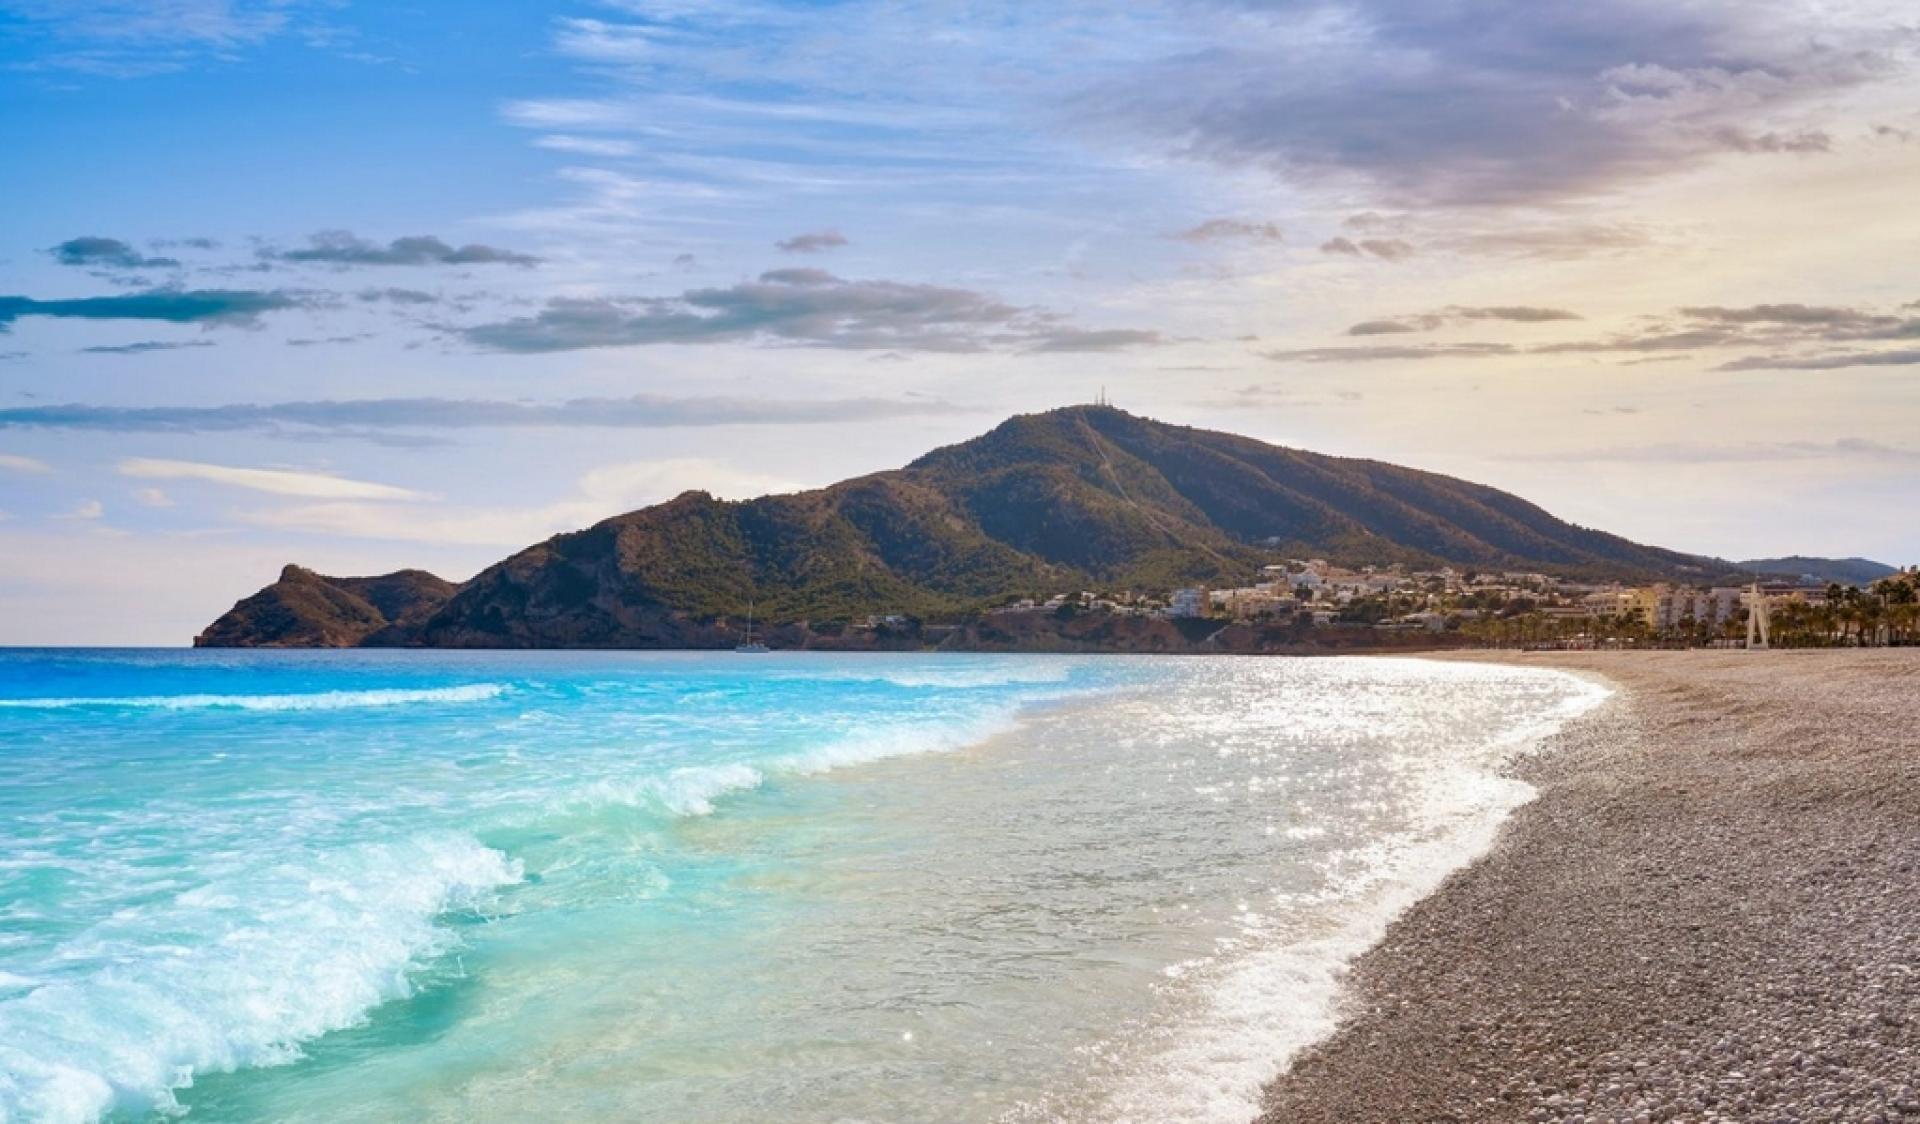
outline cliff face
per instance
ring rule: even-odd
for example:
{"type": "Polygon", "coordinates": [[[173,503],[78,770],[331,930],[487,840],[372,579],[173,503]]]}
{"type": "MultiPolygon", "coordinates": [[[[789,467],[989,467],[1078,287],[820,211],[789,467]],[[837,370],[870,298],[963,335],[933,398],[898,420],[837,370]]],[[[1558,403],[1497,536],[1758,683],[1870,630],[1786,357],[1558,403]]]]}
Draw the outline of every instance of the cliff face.
{"type": "Polygon", "coordinates": [[[276,582],[240,602],[193,640],[196,647],[339,647],[391,645],[409,643],[415,629],[449,600],[459,586],[420,570],[405,570],[377,577],[331,578],[295,565],[287,565],[276,582]]]}
{"type": "Polygon", "coordinates": [[[299,645],[413,644],[450,647],[707,647],[734,643],[749,600],[769,627],[805,643],[800,622],[850,621],[878,613],[953,618],[1012,597],[1099,584],[1161,590],[1188,583],[1242,582],[1275,558],[1315,556],[1346,564],[1397,562],[1637,578],[1707,576],[1725,565],[1570,525],[1517,497],[1457,479],[1366,460],[1329,457],[1216,432],[1166,425],[1106,407],[1077,407],[1013,418],[980,438],[932,452],[907,466],[814,491],[727,503],[697,491],[528,547],[457,588],[415,570],[379,578],[324,578],[294,567],[211,626],[197,643],[299,645]]]}

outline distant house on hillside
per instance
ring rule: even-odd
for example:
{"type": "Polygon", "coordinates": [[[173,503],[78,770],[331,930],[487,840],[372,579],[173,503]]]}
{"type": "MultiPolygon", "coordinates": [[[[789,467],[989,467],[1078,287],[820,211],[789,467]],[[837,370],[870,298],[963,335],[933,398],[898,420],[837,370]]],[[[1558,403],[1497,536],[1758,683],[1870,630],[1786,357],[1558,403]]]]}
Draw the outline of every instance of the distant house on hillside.
{"type": "Polygon", "coordinates": [[[1189,587],[1175,590],[1170,598],[1168,615],[1175,618],[1196,618],[1208,616],[1211,605],[1209,591],[1203,587],[1189,587]]]}

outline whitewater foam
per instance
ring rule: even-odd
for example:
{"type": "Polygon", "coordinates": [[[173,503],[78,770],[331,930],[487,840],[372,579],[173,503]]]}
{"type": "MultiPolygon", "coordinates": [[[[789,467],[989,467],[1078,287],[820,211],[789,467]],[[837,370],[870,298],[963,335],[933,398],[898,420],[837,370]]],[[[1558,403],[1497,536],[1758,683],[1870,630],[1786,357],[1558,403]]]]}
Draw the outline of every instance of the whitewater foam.
{"type": "Polygon", "coordinates": [[[230,709],[249,711],[281,711],[332,710],[483,701],[502,696],[507,686],[490,682],[442,688],[346,690],[287,694],[204,694],[104,697],[65,697],[0,699],[0,708],[54,710],[86,707],[175,710],[230,709]]]}
{"type": "Polygon", "coordinates": [[[450,910],[482,906],[494,891],[521,879],[520,865],[468,836],[424,836],[312,854],[264,869],[244,871],[155,905],[124,909],[52,952],[60,974],[18,998],[0,1000],[0,1118],[77,1124],[114,1112],[178,1112],[175,1093],[202,1074],[286,1063],[299,1057],[301,1042],[359,1023],[376,1005],[411,994],[413,974],[452,946],[456,938],[435,919],[450,910]]]}
{"type": "Polygon", "coordinates": [[[1289,939],[1262,934],[1262,918],[1248,914],[1246,939],[1231,941],[1236,954],[1177,966],[1176,976],[1203,981],[1204,1001],[1184,1019],[1155,1029],[1144,1057],[1132,1061],[1114,1085],[1105,1116],[1118,1124],[1239,1124],[1259,1116],[1263,1088],[1283,1073],[1302,1050],[1332,1033],[1337,1027],[1344,984],[1352,961],[1381,940],[1392,922],[1456,871],[1489,851],[1509,815],[1537,795],[1531,785],[1493,771],[1507,754],[1531,752],[1563,726],[1602,703],[1612,692],[1590,681],[1561,672],[1523,672],[1571,681],[1577,688],[1536,717],[1490,734],[1476,758],[1433,778],[1424,788],[1421,817],[1428,829],[1373,843],[1353,872],[1330,887],[1325,897],[1341,902],[1344,920],[1330,932],[1289,939]]]}

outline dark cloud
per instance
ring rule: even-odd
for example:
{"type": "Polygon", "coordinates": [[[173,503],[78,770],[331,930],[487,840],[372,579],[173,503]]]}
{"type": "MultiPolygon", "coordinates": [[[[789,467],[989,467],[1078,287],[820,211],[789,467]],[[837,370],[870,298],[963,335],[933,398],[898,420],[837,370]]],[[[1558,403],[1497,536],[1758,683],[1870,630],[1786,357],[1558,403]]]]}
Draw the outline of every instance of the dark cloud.
{"type": "Polygon", "coordinates": [[[1059,329],[1037,335],[1027,350],[1037,352],[1106,352],[1146,346],[1157,346],[1165,342],[1158,331],[1126,329],[1097,330],[1059,329]]]}
{"type": "Polygon", "coordinates": [[[1349,256],[1371,256],[1390,261],[1399,261],[1414,255],[1416,249],[1410,244],[1400,239],[1362,239],[1357,241],[1341,236],[1330,239],[1320,245],[1320,250],[1325,253],[1349,256]]]}
{"type": "Polygon", "coordinates": [[[1013,306],[975,291],[930,285],[844,279],[819,269],[780,269],[725,288],[696,289],[667,298],[555,298],[535,315],[467,328],[463,334],[470,342],[490,350],[531,353],[600,347],[754,341],[855,350],[969,352],[1003,346],[1045,350],[1103,350],[1158,341],[1156,333],[1136,331],[1084,332],[1039,311],[1013,306]]]}
{"type": "Polygon", "coordinates": [[[1213,46],[1172,56],[1091,88],[1078,106],[1086,117],[1158,137],[1180,155],[1232,166],[1263,166],[1293,181],[1359,186],[1402,206],[1538,203],[1580,196],[1693,165],[1744,140],[1755,151],[1811,151],[1818,147],[1818,131],[1779,132],[1766,122],[1894,71],[1880,51],[1899,30],[1820,24],[1818,14],[1786,5],[1692,4],[1637,0],[1581,5],[1519,0],[1352,0],[1333,6],[1310,0],[1214,0],[1234,34],[1213,46]]]}
{"type": "Polygon", "coordinates": [[[80,349],[82,353],[128,355],[189,348],[201,348],[215,346],[211,341],[197,340],[193,341],[142,341],[120,345],[91,346],[80,349]]]}
{"type": "Polygon", "coordinates": [[[260,256],[266,260],[300,264],[326,264],[344,266],[419,266],[499,264],[530,266],[540,262],[539,257],[480,244],[471,244],[455,247],[434,236],[409,236],[397,238],[383,246],[342,229],[313,234],[306,248],[287,250],[262,250],[260,256]]]}
{"type": "Polygon", "coordinates": [[[788,253],[819,253],[839,248],[850,244],[848,239],[835,229],[800,234],[777,242],[775,248],[788,253]]]}
{"type": "Polygon", "coordinates": [[[1257,243],[1279,243],[1283,241],[1282,231],[1276,224],[1269,222],[1254,222],[1238,219],[1220,218],[1209,220],[1170,236],[1176,239],[1194,243],[1203,243],[1221,241],[1249,241],[1257,243]]]}
{"type": "Polygon", "coordinates": [[[1721,364],[1717,369],[1725,371],[1780,370],[1832,370],[1861,367],[1891,366],[1898,367],[1920,365],[1920,349],[1895,349],[1886,351],[1831,353],[1799,356],[1787,355],[1768,355],[1748,357],[1721,364]]]}
{"type": "Polygon", "coordinates": [[[47,251],[61,264],[86,267],[130,269],[178,267],[181,263],[175,258],[145,256],[124,241],[100,236],[81,236],[58,244],[47,251]]]}
{"type": "Polygon", "coordinates": [[[46,300],[17,296],[0,296],[0,328],[25,316],[101,320],[147,320],[177,323],[250,324],[263,313],[299,307],[305,300],[287,292],[243,290],[190,290],[166,288],[111,296],[46,300]]]}
{"type": "Polygon", "coordinates": [[[1824,325],[1858,324],[1868,320],[1880,320],[1856,309],[1828,306],[1814,306],[1794,304],[1767,304],[1738,308],[1711,306],[1682,307],[1679,312],[1692,319],[1731,324],[1769,324],[1824,325]]]}
{"type": "Polygon", "coordinates": [[[357,295],[362,302],[385,302],[406,305],[415,305],[437,303],[440,298],[433,293],[412,289],[388,287],[361,290],[357,295]]]}
{"type": "Polygon", "coordinates": [[[391,430],[448,430],[491,428],[660,428],[735,425],[827,424],[965,412],[960,407],[938,399],[855,398],[815,400],[792,400],[638,395],[624,398],[583,398],[554,403],[430,398],[334,400],[196,407],[128,407],[73,404],[0,409],[0,427],[115,432],[200,433],[254,431],[289,437],[328,436],[362,437],[391,430]]]}
{"type": "Polygon", "coordinates": [[[1351,336],[1364,336],[1411,333],[1438,328],[1443,322],[1439,317],[1417,317],[1411,318],[1383,319],[1364,321],[1351,326],[1346,333],[1351,336]]]}
{"type": "Polygon", "coordinates": [[[1530,323],[1582,320],[1581,316],[1571,311],[1548,307],[1526,306],[1493,306],[1473,307],[1451,306],[1446,311],[1446,316],[1468,320],[1491,320],[1530,323]]]}

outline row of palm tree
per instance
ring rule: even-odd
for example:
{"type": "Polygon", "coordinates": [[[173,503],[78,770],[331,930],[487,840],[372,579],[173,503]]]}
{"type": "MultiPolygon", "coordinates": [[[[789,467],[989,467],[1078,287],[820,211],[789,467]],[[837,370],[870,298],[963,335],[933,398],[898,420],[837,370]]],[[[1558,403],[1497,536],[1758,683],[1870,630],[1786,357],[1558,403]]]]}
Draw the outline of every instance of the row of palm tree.
{"type": "MultiPolygon", "coordinates": [[[[1913,567],[1864,588],[1830,584],[1823,599],[1780,598],[1770,604],[1771,645],[1778,647],[1920,646],[1920,567],[1913,567]]],[[[1697,621],[1690,616],[1667,628],[1654,629],[1639,610],[1564,616],[1532,611],[1459,620],[1458,632],[1472,642],[1491,647],[1567,646],[1618,647],[1735,647],[1745,643],[1748,610],[1744,607],[1721,622],[1697,621]]]]}

